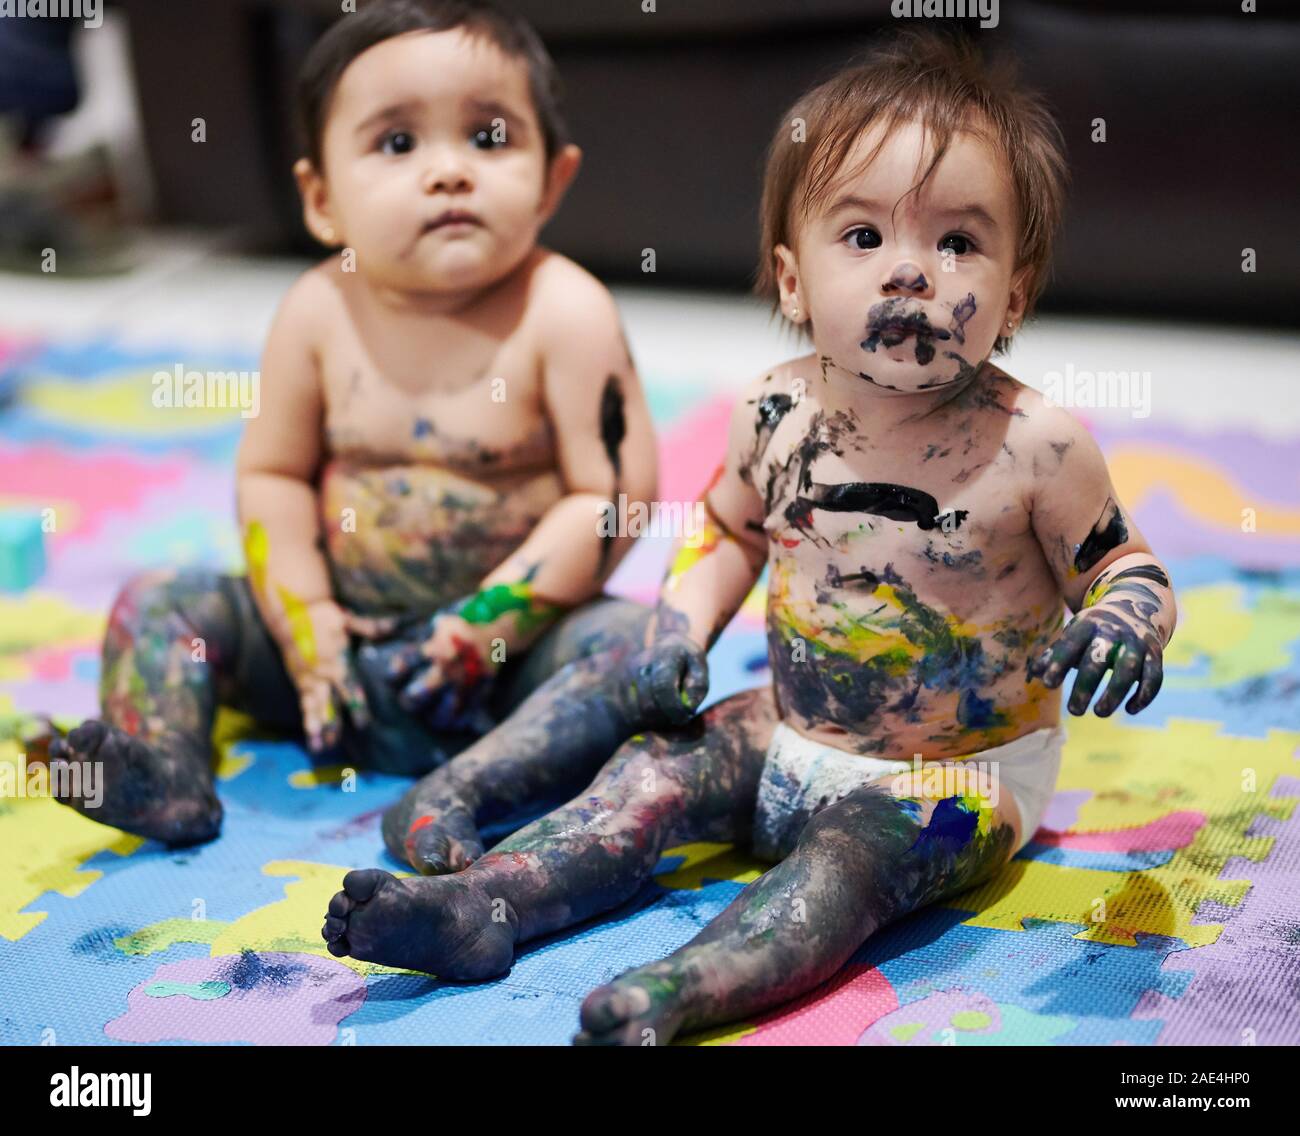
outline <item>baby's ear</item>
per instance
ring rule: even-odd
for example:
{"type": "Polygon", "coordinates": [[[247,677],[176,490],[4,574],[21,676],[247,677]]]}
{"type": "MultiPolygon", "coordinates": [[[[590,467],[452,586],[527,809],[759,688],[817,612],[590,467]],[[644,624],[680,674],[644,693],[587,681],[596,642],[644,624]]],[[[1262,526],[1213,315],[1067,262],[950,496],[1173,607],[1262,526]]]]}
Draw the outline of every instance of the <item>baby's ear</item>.
{"type": "Polygon", "coordinates": [[[333,245],[338,243],[328,199],[325,180],[307,157],[301,157],[294,163],[293,171],[303,205],[304,224],[313,237],[322,244],[333,245]]]}
{"type": "Polygon", "coordinates": [[[1032,270],[1031,266],[1025,265],[1014,272],[1011,281],[1007,317],[1018,326],[1023,320],[1028,298],[1028,291],[1032,270]]]}
{"type": "Polygon", "coordinates": [[[550,160],[542,200],[539,206],[539,211],[544,223],[554,215],[580,167],[583,155],[579,147],[571,143],[566,145],[550,160]]]}

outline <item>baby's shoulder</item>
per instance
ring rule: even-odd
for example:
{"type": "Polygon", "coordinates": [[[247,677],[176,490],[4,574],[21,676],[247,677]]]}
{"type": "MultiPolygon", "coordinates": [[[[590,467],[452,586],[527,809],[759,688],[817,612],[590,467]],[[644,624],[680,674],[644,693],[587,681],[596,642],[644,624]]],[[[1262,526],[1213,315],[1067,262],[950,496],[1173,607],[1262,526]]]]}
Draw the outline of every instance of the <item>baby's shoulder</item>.
{"type": "Polygon", "coordinates": [[[787,360],[765,369],[748,379],[742,387],[734,405],[737,416],[746,416],[752,419],[763,400],[774,400],[782,404],[800,402],[813,388],[813,379],[820,374],[820,365],[814,353],[787,360]]]}
{"type": "Polygon", "coordinates": [[[286,293],[281,303],[276,319],[290,321],[302,328],[329,327],[336,318],[343,303],[341,292],[343,274],[340,270],[340,256],[334,256],[308,269],[298,276],[286,293]]]}
{"type": "Polygon", "coordinates": [[[546,342],[567,335],[599,336],[612,331],[621,335],[618,309],[608,288],[590,272],[563,255],[538,247],[525,265],[527,296],[527,318],[546,342]]]}
{"type": "Polygon", "coordinates": [[[1101,460],[1099,448],[1084,423],[1068,410],[1052,401],[1043,394],[993,367],[987,389],[990,406],[1008,415],[1007,445],[1013,453],[1024,454],[1030,459],[1028,466],[1038,475],[1062,471],[1082,461],[1090,463],[1101,460]]]}

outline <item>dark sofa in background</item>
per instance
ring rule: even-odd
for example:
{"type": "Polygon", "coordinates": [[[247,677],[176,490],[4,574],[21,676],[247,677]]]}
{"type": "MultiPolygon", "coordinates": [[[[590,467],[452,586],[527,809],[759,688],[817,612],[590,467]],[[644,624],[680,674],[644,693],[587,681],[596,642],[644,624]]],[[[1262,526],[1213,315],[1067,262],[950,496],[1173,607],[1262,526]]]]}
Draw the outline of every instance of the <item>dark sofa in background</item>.
{"type": "MultiPolygon", "coordinates": [[[[1045,92],[1066,131],[1074,187],[1045,308],[1292,324],[1300,288],[1294,158],[1300,127],[1300,15],[1244,15],[1235,0],[1064,2],[1002,0],[997,28],[981,32],[974,21],[957,21],[989,47],[1016,53],[1026,81],[1045,92]],[[1241,273],[1241,248],[1257,250],[1257,272],[1241,273]],[[1107,119],[1107,142],[1089,141],[1095,117],[1107,119]]],[[[641,280],[641,249],[656,249],[658,282],[744,289],[754,268],[760,168],[764,146],[781,112],[800,91],[896,25],[888,0],[658,0],[655,14],[642,13],[640,0],[513,0],[542,33],[565,79],[570,127],[586,154],[586,167],[544,239],[610,281],[641,280]]],[[[311,42],[339,11],[337,0],[124,0],[161,222],[243,227],[249,248],[307,251],[289,168],[296,154],[290,99],[296,67],[311,42]],[[198,114],[207,119],[207,143],[190,142],[190,121],[198,114]]]]}

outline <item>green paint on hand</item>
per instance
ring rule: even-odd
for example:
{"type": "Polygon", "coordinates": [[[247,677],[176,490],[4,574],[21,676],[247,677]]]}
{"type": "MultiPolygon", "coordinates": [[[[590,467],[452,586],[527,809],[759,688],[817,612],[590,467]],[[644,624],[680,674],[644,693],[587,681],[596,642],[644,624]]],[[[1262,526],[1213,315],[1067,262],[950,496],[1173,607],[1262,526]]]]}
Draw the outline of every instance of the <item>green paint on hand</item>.
{"type": "Polygon", "coordinates": [[[924,1028],[924,1023],[918,1022],[913,1022],[900,1025],[890,1029],[890,1035],[901,1043],[906,1043],[921,1030],[924,1028]]]}
{"type": "Polygon", "coordinates": [[[479,591],[462,605],[457,614],[468,623],[478,625],[491,623],[511,612],[516,613],[518,628],[522,633],[549,622],[562,613],[562,608],[557,605],[534,600],[531,584],[526,580],[515,583],[493,585],[479,591]]]}
{"type": "Polygon", "coordinates": [[[962,1011],[953,1015],[950,1020],[954,1028],[967,1031],[979,1030],[988,1028],[992,1022],[991,1016],[985,1012],[975,1011],[962,1011]]]}
{"type": "Polygon", "coordinates": [[[152,997],[168,997],[181,995],[200,1000],[212,1000],[226,996],[231,991],[231,986],[227,981],[209,980],[197,983],[157,982],[145,988],[144,993],[152,997]]]}

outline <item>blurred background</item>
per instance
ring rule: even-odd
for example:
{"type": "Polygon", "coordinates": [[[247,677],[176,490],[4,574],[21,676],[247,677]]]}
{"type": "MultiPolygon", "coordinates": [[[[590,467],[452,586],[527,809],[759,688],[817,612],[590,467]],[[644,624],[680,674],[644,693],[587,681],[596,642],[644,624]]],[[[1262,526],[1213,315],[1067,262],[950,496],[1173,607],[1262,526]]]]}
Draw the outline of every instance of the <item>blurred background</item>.
{"type": "MultiPolygon", "coordinates": [[[[973,19],[942,21],[1020,59],[1025,81],[1045,93],[1065,129],[1074,184],[1046,309],[1291,324],[1300,281],[1295,210],[1295,138],[1300,121],[1300,14],[1292,4],[1265,1],[1253,15],[1231,0],[1004,0],[996,27],[981,29],[973,19]],[[1256,273],[1227,272],[1245,244],[1260,248],[1256,273]],[[1095,118],[1106,119],[1106,142],[1091,141],[1095,118]]],[[[659,280],[696,287],[745,288],[753,268],[761,157],[774,125],[794,97],[897,23],[888,0],[660,0],[648,14],[639,0],[515,0],[546,40],[565,82],[572,133],[587,152],[587,166],[547,236],[554,245],[609,280],[639,279],[642,247],[656,248],[659,280]]],[[[337,0],[109,0],[102,29],[80,30],[76,22],[10,21],[0,53],[0,107],[15,138],[0,167],[8,184],[34,162],[83,160],[56,178],[67,199],[44,195],[33,211],[115,202],[127,219],[222,234],[249,251],[310,254],[289,169],[299,152],[290,114],[297,65],[341,7],[337,0]],[[189,123],[197,115],[206,119],[207,139],[195,144],[189,123]]],[[[11,263],[37,248],[35,220],[11,216],[2,237],[11,263]]]]}
{"type": "MultiPolygon", "coordinates": [[[[1139,722],[1071,721],[1067,775],[1051,824],[1063,832],[982,926],[1021,929],[1024,916],[1073,911],[1068,871],[1133,873],[1134,914],[1117,947],[1083,943],[1043,921],[1030,952],[938,913],[924,940],[960,936],[918,963],[917,980],[954,958],[953,983],[985,981],[959,961],[987,948],[1003,1040],[1238,1042],[1242,1022],[1267,1041],[1297,1042],[1295,944],[1300,937],[1300,471],[1300,260],[1296,152],[1300,129],[1300,12],[1279,0],[1179,0],[1002,0],[996,27],[940,20],[1019,60],[1025,82],[1045,93],[1065,132],[1073,186],[1047,294],[1001,365],[1040,390],[1068,375],[1082,379],[1073,408],[1101,443],[1121,497],[1173,574],[1182,620],[1166,658],[1166,688],[1139,722]],[[1196,908],[1208,897],[1233,928],[1221,949],[1196,908]],[[1062,960],[1048,980],[1026,957],[1062,960]],[[1073,825],[1106,832],[1069,844],[1073,825]],[[1237,770],[1259,774],[1247,800],[1237,770]]],[[[131,573],[165,563],[242,567],[234,517],[232,462],[242,423],[235,409],[157,410],[149,400],[156,371],[254,369],[274,310],[294,278],[323,253],[306,240],[293,181],[292,81],[308,46],[340,12],[339,0],[123,0],[104,4],[102,23],[0,17],[0,764],[18,759],[17,736],[40,713],[70,725],[96,712],[100,641],[112,596],[131,573]]],[[[567,89],[566,113],[586,163],[544,240],[612,285],[661,438],[661,499],[692,501],[719,460],[732,392],[763,368],[803,350],[747,292],[755,263],[762,154],[781,113],[797,95],[896,26],[889,0],[655,0],[506,0],[534,22],[555,58],[567,89]]],[[[363,798],[341,798],[298,749],[268,744],[221,757],[227,836],[191,859],[179,888],[170,858],[44,801],[0,813],[0,959],[16,980],[13,1016],[0,1017],[0,1040],[29,1040],[48,1024],[66,1041],[94,1042],[157,962],[135,957],[170,945],[193,894],[221,895],[212,954],[262,949],[319,953],[318,914],[343,865],[374,863],[378,811],[401,790],[388,779],[362,780],[363,798]],[[114,876],[72,903],[91,876],[90,859],[114,876]],[[144,925],[171,929],[140,941],[120,938],[144,925]]],[[[373,1040],[565,1040],[590,979],[681,941],[735,893],[704,888],[694,858],[675,884],[679,917],[597,930],[521,980],[444,999],[420,986],[382,996],[373,975],[374,1006],[357,1014],[373,1040]]],[[[714,699],[765,678],[761,585],[711,655],[714,699]]],[[[646,537],[618,570],[614,590],[649,600],[659,581],[669,542],[646,537]]],[[[804,1014],[802,1041],[864,1023],[855,1001],[846,1016],[804,1014]]],[[[908,998],[908,942],[873,959],[908,998]]],[[[186,966],[208,951],[179,935],[186,966]]]]}

